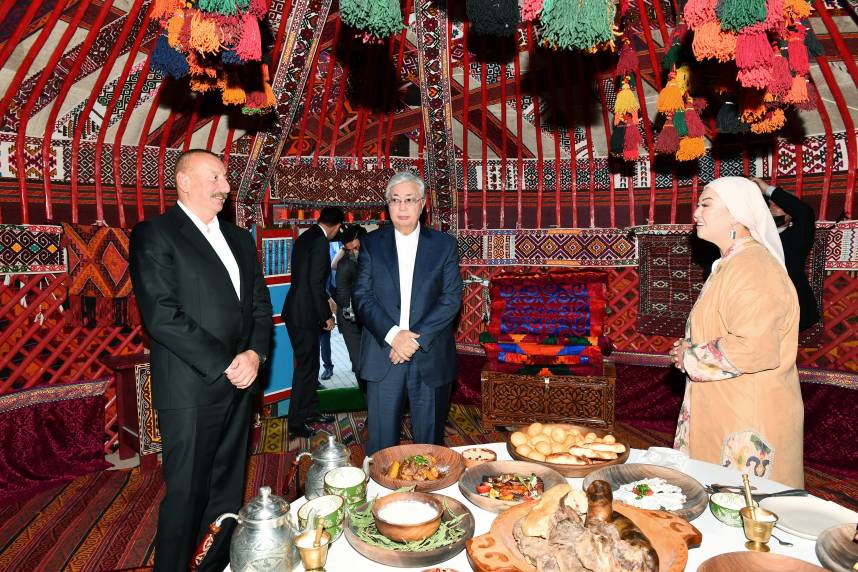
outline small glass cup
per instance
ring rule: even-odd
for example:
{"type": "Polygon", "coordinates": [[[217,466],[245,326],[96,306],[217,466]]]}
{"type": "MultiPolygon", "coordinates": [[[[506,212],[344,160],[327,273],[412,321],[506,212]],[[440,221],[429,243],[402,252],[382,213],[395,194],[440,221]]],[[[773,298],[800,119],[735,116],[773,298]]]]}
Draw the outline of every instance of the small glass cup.
{"type": "Polygon", "coordinates": [[[769,552],[770,550],[767,544],[771,537],[774,526],[778,520],[778,516],[774,513],[765,509],[756,507],[752,508],[747,506],[740,509],[743,525],[745,535],[748,540],[745,544],[746,548],[753,551],[765,552],[769,552]]]}

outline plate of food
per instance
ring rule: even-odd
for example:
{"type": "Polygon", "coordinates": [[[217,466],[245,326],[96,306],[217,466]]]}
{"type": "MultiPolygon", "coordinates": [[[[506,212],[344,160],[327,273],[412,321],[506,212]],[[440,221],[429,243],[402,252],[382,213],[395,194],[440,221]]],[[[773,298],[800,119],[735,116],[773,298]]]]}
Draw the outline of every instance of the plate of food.
{"type": "Polygon", "coordinates": [[[438,490],[454,484],[464,472],[464,460],[459,453],[443,446],[428,444],[406,444],[382,449],[366,459],[369,466],[369,476],[383,487],[394,490],[406,487],[413,487],[416,492],[428,492],[438,490]]]}
{"type": "Polygon", "coordinates": [[[655,465],[641,464],[626,464],[605,467],[591,473],[585,478],[583,484],[585,488],[594,480],[603,480],[611,485],[614,500],[638,508],[653,510],[665,510],[686,520],[691,521],[705,511],[708,501],[708,497],[703,486],[693,478],[674,469],[655,465]]]}
{"type": "Polygon", "coordinates": [[[599,468],[624,463],[629,457],[629,448],[625,444],[617,442],[616,438],[607,431],[569,424],[552,424],[532,423],[512,433],[507,444],[508,453],[516,460],[539,463],[551,468],[567,477],[582,477],[599,468]]]}
{"type": "Polygon", "coordinates": [[[540,500],[522,503],[502,513],[494,520],[488,533],[475,537],[467,543],[467,554],[473,569],[479,572],[502,570],[506,572],[534,572],[538,569],[562,570],[593,569],[616,570],[634,570],[642,572],[681,572],[687,563],[689,546],[699,545],[702,540],[700,532],[686,521],[664,511],[648,511],[612,502],[610,484],[596,480],[586,491],[574,490],[566,483],[548,489],[540,500]]]}
{"type": "Polygon", "coordinates": [[[494,461],[482,463],[467,469],[459,480],[459,488],[465,498],[482,509],[498,513],[525,501],[538,500],[545,490],[566,482],[564,477],[554,470],[539,464],[520,461],[494,461]]]}
{"type": "Polygon", "coordinates": [[[467,541],[473,537],[475,524],[474,516],[462,502],[444,495],[412,492],[403,492],[377,498],[357,506],[349,512],[343,535],[352,547],[364,557],[382,564],[401,567],[416,567],[431,566],[448,560],[463,550],[467,541]]]}

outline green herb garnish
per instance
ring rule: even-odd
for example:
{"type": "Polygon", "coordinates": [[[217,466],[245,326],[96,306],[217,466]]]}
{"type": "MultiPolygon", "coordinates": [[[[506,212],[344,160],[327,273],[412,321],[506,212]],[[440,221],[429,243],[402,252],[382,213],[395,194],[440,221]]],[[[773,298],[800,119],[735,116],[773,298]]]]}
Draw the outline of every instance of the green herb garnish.
{"type": "Polygon", "coordinates": [[[422,455],[415,455],[406,460],[411,460],[418,466],[428,466],[430,463],[426,457],[422,455]]]}
{"type": "Polygon", "coordinates": [[[419,552],[427,551],[450,545],[461,539],[465,534],[464,528],[459,524],[468,513],[455,514],[451,511],[446,501],[443,501],[444,511],[452,517],[446,521],[442,519],[438,530],[432,535],[423,540],[404,543],[391,540],[379,532],[376,526],[372,511],[375,499],[366,504],[364,510],[353,510],[349,512],[350,519],[353,531],[358,538],[369,545],[398,551],[419,552]]]}

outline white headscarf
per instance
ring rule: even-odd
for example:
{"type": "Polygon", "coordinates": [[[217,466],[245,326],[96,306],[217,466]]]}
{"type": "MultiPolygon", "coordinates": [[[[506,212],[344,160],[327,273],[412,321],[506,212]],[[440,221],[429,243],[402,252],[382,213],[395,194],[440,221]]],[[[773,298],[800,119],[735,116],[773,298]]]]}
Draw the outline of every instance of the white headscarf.
{"type": "Polygon", "coordinates": [[[785,267],[783,249],[779,234],[769,210],[756,183],[744,177],[721,177],[708,183],[705,187],[717,193],[735,219],[749,230],[752,238],[761,244],[785,267]]]}

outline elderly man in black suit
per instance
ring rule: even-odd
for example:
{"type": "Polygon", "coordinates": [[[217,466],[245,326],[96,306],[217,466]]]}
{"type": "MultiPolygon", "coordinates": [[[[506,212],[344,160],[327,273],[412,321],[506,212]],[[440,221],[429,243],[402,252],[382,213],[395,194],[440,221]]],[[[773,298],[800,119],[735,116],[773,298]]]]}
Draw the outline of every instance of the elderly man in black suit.
{"type": "Polygon", "coordinates": [[[456,238],[419,224],[426,200],[423,180],[410,173],[398,173],[389,180],[385,194],[392,223],[368,234],[362,242],[353,297],[356,303],[358,316],[364,327],[361,342],[361,377],[367,380],[368,430],[367,455],[399,443],[402,404],[408,396],[415,443],[442,443],[444,424],[448,413],[450,394],[456,370],[455,320],[460,308],[463,285],[459,270],[456,238]]]}
{"type": "Polygon", "coordinates": [[[293,247],[291,265],[292,279],[282,312],[296,361],[288,414],[288,431],[292,436],[309,437],[314,430],[307,424],[315,421],[330,422],[332,417],[321,415],[318,411],[318,398],[320,357],[319,350],[319,334],[324,331],[331,331],[335,324],[333,313],[333,302],[325,290],[332,270],[328,244],[337,234],[344,219],[344,211],[335,207],[325,207],[321,212],[316,224],[302,233],[296,240],[293,247]]]}
{"type": "MultiPolygon", "coordinates": [[[[156,537],[155,571],[186,571],[194,548],[201,540],[209,524],[221,513],[238,511],[242,504],[252,406],[260,384],[254,382],[268,353],[272,330],[272,308],[254,243],[248,232],[218,217],[230,191],[225,167],[217,156],[203,149],[184,152],[176,164],[177,204],[158,217],[140,223],[132,231],[130,249],[130,271],[144,326],[150,337],[153,404],[157,411],[163,446],[163,474],[167,490],[160,507],[156,537]]],[[[199,570],[222,570],[228,562],[232,520],[219,532],[199,570]]]]}

